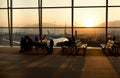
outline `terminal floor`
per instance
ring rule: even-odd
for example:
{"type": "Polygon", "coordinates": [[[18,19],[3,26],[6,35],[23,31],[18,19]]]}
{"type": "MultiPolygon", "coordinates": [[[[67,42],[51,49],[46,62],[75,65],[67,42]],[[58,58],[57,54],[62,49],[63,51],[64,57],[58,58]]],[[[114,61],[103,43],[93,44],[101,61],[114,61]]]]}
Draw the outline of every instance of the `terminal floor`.
{"type": "Polygon", "coordinates": [[[104,55],[101,49],[87,49],[86,54],[85,56],[81,55],[82,51],[77,55],[64,55],[60,54],[60,48],[54,49],[54,50],[53,54],[47,55],[37,53],[35,54],[20,54],[19,51],[19,47],[0,47],[0,78],[120,78],[120,56],[109,55],[104,55]]]}

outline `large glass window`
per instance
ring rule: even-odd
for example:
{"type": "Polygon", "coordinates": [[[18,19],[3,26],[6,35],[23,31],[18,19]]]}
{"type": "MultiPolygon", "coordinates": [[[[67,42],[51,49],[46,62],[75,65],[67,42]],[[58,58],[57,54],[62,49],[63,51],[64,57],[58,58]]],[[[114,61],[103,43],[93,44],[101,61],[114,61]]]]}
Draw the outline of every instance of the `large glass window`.
{"type": "MultiPolygon", "coordinates": [[[[51,34],[55,36],[55,37],[59,36],[63,36],[62,37],[67,34],[69,36],[74,35],[78,38],[83,42],[85,43],[87,42],[89,46],[99,46],[100,41],[101,42],[105,42],[106,38],[112,36],[116,36],[119,41],[119,34],[117,34],[120,28],[119,26],[120,18],[119,16],[120,12],[119,13],[120,7],[120,1],[118,0],[108,0],[108,12],[107,14],[106,0],[73,0],[74,4],[72,8],[72,0],[26,0],[0,0],[0,39],[8,43],[10,42],[9,40],[9,36],[10,34],[12,36],[13,35],[13,42],[14,44],[15,45],[19,45],[15,43],[14,42],[16,41],[20,41],[20,38],[26,35],[32,36],[33,40],[35,36],[40,36],[40,30],[42,31],[42,34],[41,36],[45,35],[49,35],[51,34]],[[8,27],[8,15],[9,17],[9,21],[12,26],[11,27],[13,30],[10,29],[9,31],[8,27]],[[38,3],[39,1],[42,2],[42,8],[38,7],[38,3]],[[7,8],[7,1],[9,1],[9,6],[10,8],[7,8]],[[11,6],[10,1],[14,1],[12,3],[12,8],[11,10],[10,4],[11,6]],[[9,12],[8,14],[8,9],[10,9],[9,12]],[[41,29],[38,29],[42,27],[42,30],[41,29]],[[12,34],[10,33],[8,32],[12,32],[12,34]]],[[[4,43],[5,42],[1,42],[0,45],[7,45],[2,43],[4,43]]],[[[12,40],[12,37],[10,39],[12,40]]]]}
{"type": "Polygon", "coordinates": [[[73,5],[78,6],[105,6],[106,4],[106,0],[74,0],[74,2],[75,4],[73,5]]]}
{"type": "Polygon", "coordinates": [[[7,0],[0,0],[0,8],[6,8],[7,6],[7,0]]]}
{"type": "Polygon", "coordinates": [[[0,10],[0,27],[8,27],[8,17],[7,10],[0,10]]]}
{"type": "MultiPolygon", "coordinates": [[[[19,42],[22,36],[23,37],[27,35],[33,38],[34,40],[34,37],[40,35],[38,34],[39,32],[38,26],[39,28],[38,23],[38,16],[37,9],[14,9],[13,12],[13,28],[14,26],[13,31],[13,39],[14,41],[18,41],[19,42]]],[[[14,45],[20,45],[18,44],[14,42],[14,45]]]]}
{"type": "Polygon", "coordinates": [[[108,26],[111,27],[120,27],[120,14],[119,16],[120,12],[119,9],[120,11],[120,7],[118,8],[109,8],[109,12],[108,16],[109,14],[108,19],[108,26]]]}
{"type": "Polygon", "coordinates": [[[36,9],[14,9],[13,12],[13,26],[16,27],[38,27],[38,10],[36,9]]]}
{"type": "Polygon", "coordinates": [[[105,27],[105,8],[75,8],[74,14],[74,18],[75,22],[74,20],[75,25],[74,23],[75,27],[105,27]]]}
{"type": "Polygon", "coordinates": [[[108,21],[108,37],[107,35],[108,39],[111,38],[116,37],[116,40],[119,41],[120,41],[120,35],[118,34],[120,30],[119,26],[120,28],[120,15],[119,17],[120,11],[119,13],[120,7],[109,7],[108,21]],[[111,28],[110,29],[110,27],[111,27],[111,28]],[[116,27],[117,27],[117,28],[116,29],[116,27]]]}
{"type": "Polygon", "coordinates": [[[59,43],[59,42],[63,42],[65,39],[65,37],[71,36],[71,28],[63,27],[64,28],[59,27],[61,28],[47,27],[49,28],[44,27],[43,30],[43,35],[47,35],[48,40],[49,39],[53,38],[51,39],[54,39],[55,42],[54,43],[55,46],[60,46],[59,43]]]}
{"type": "Polygon", "coordinates": [[[7,47],[10,43],[9,44],[10,40],[9,42],[9,37],[8,24],[8,19],[7,10],[0,10],[0,46],[5,45],[6,46],[7,44],[7,47]]]}
{"type": "Polygon", "coordinates": [[[20,45],[20,41],[22,37],[27,36],[29,36],[33,41],[35,37],[38,37],[39,33],[38,27],[14,27],[13,30],[13,45],[16,46],[20,45]]]}
{"type": "Polygon", "coordinates": [[[71,6],[71,0],[43,0],[43,7],[52,7],[65,6],[71,6]]]}
{"type": "Polygon", "coordinates": [[[113,5],[111,6],[115,5],[119,5],[120,7],[120,0],[107,0],[109,1],[109,5],[113,5]]]}
{"type": "Polygon", "coordinates": [[[120,35],[118,33],[120,32],[120,28],[108,28],[108,36],[107,36],[109,40],[110,37],[110,39],[114,37],[115,37],[117,41],[120,41],[120,35]]]}
{"type": "Polygon", "coordinates": [[[97,47],[101,45],[99,44],[105,42],[105,29],[103,28],[75,28],[75,38],[77,39],[81,39],[79,40],[83,43],[87,43],[89,45],[87,46],[97,47]]]}
{"type": "Polygon", "coordinates": [[[13,7],[38,7],[38,0],[13,0],[13,7]]]}
{"type": "Polygon", "coordinates": [[[43,20],[42,18],[43,22],[43,27],[65,27],[66,24],[66,27],[71,27],[71,11],[70,10],[72,9],[43,9],[43,18],[42,16],[43,20]]]}

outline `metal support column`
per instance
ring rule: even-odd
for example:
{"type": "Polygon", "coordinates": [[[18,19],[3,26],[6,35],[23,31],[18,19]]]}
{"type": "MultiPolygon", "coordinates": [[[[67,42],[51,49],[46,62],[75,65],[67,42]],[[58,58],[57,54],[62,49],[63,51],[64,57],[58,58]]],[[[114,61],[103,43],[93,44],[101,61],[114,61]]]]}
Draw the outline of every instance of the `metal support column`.
{"type": "Polygon", "coordinates": [[[10,5],[10,17],[11,23],[10,28],[11,32],[10,35],[11,33],[10,38],[10,46],[13,47],[13,13],[12,6],[13,0],[11,0],[10,5]]]}
{"type": "Polygon", "coordinates": [[[106,0],[106,42],[107,44],[108,36],[108,0],[106,0]]]}
{"type": "Polygon", "coordinates": [[[13,47],[13,15],[12,4],[12,0],[7,0],[7,7],[8,11],[7,9],[8,13],[7,11],[8,15],[8,28],[9,34],[10,46],[13,47]]]}
{"type": "MultiPolygon", "coordinates": [[[[11,33],[10,26],[11,28],[10,19],[10,11],[9,0],[7,0],[7,7],[8,19],[8,27],[9,37],[9,41],[10,39],[11,33]]],[[[11,45],[11,44],[10,43],[10,45],[11,45]]]]}
{"type": "Polygon", "coordinates": [[[74,32],[74,0],[72,0],[72,4],[71,2],[72,6],[71,10],[73,12],[71,13],[72,15],[71,19],[72,29],[72,38],[73,40],[74,32]]]}
{"type": "Polygon", "coordinates": [[[38,9],[39,21],[39,38],[41,41],[42,37],[42,0],[38,0],[38,9]]]}

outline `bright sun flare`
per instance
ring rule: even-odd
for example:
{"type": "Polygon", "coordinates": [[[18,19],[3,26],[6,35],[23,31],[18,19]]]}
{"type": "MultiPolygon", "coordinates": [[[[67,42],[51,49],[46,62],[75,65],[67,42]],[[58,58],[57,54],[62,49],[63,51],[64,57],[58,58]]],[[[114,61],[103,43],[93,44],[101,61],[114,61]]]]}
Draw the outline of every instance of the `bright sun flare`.
{"type": "Polygon", "coordinates": [[[95,19],[91,17],[85,17],[83,20],[83,25],[86,27],[91,27],[95,26],[95,19]]]}

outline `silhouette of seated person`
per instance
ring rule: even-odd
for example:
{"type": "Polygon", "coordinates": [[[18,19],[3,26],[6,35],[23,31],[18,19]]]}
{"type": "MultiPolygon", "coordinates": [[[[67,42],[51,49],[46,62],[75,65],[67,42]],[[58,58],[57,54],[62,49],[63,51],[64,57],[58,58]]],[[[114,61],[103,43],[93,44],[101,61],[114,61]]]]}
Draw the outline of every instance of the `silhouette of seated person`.
{"type": "Polygon", "coordinates": [[[33,45],[33,41],[29,36],[25,36],[25,48],[24,46],[25,51],[27,51],[31,50],[33,45]]]}
{"type": "Polygon", "coordinates": [[[46,50],[48,55],[49,54],[50,54],[49,48],[46,41],[44,43],[44,40],[42,40],[41,47],[42,48],[46,50]]]}
{"type": "Polygon", "coordinates": [[[35,37],[35,39],[34,43],[35,49],[38,49],[40,47],[39,42],[39,41],[38,37],[35,37]]]}
{"type": "Polygon", "coordinates": [[[45,36],[44,34],[44,37],[40,40],[39,41],[37,37],[35,37],[34,45],[36,49],[41,48],[41,49],[45,49],[47,52],[48,54],[49,52],[49,48],[47,44],[46,34],[45,36]]]}
{"type": "Polygon", "coordinates": [[[115,38],[114,36],[112,40],[114,41],[114,46],[115,46],[119,47],[120,45],[120,43],[116,40],[116,36],[115,38]]]}
{"type": "Polygon", "coordinates": [[[116,38],[117,37],[113,37],[113,39],[112,39],[115,43],[116,44],[117,43],[116,38]]]}
{"type": "Polygon", "coordinates": [[[67,45],[69,47],[73,47],[71,46],[75,45],[75,37],[73,36],[67,39],[70,41],[66,41],[64,45],[67,45]]]}
{"type": "Polygon", "coordinates": [[[54,43],[53,39],[50,39],[50,53],[53,53],[53,49],[54,43]]]}
{"type": "Polygon", "coordinates": [[[20,46],[21,49],[20,52],[24,52],[25,50],[25,41],[24,37],[21,37],[20,46]]]}

